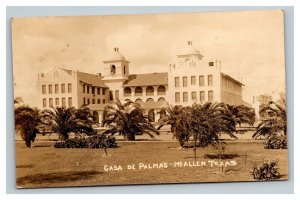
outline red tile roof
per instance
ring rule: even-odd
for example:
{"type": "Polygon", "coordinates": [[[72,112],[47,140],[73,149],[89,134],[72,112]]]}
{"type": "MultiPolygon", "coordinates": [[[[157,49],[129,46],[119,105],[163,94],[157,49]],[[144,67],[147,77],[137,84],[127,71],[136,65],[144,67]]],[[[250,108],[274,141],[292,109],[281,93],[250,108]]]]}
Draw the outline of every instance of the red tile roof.
{"type": "Polygon", "coordinates": [[[124,82],[123,86],[146,86],[153,85],[151,86],[158,85],[167,85],[168,83],[168,73],[150,73],[148,74],[139,74],[129,75],[128,80],[124,82]]]}
{"type": "Polygon", "coordinates": [[[98,75],[90,74],[82,72],[78,72],[78,77],[79,81],[80,81],[87,84],[91,84],[92,86],[96,86],[106,88],[108,88],[107,84],[106,86],[103,80],[101,79],[104,78],[98,75]]]}

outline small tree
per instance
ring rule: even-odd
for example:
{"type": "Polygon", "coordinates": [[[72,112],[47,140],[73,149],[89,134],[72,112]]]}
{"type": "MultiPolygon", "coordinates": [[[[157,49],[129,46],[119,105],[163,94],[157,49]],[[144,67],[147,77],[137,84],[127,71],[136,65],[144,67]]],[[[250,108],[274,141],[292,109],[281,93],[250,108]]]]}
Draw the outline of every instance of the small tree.
{"type": "Polygon", "coordinates": [[[69,139],[69,134],[71,133],[80,134],[78,135],[84,134],[89,135],[93,134],[92,124],[93,124],[92,116],[89,109],[87,108],[80,109],[76,109],[73,107],[66,108],[64,107],[55,107],[57,108],[52,107],[53,110],[46,110],[42,111],[43,119],[45,123],[47,123],[50,128],[54,133],[58,133],[60,139],[65,140],[69,139]]]}
{"type": "Polygon", "coordinates": [[[38,133],[38,127],[41,121],[40,120],[40,114],[38,109],[35,109],[28,106],[21,106],[15,109],[15,125],[16,131],[20,132],[20,134],[23,140],[24,140],[27,147],[31,147],[31,143],[35,141],[36,134],[38,133]]]}
{"type": "Polygon", "coordinates": [[[114,105],[109,105],[105,107],[103,114],[103,125],[108,127],[109,129],[103,133],[113,135],[117,133],[124,136],[127,140],[134,141],[135,139],[135,135],[140,134],[147,134],[152,138],[155,136],[151,133],[159,134],[158,130],[149,122],[148,117],[144,114],[143,109],[140,108],[139,104],[133,103],[132,101],[128,101],[122,105],[118,98],[114,105]]]}

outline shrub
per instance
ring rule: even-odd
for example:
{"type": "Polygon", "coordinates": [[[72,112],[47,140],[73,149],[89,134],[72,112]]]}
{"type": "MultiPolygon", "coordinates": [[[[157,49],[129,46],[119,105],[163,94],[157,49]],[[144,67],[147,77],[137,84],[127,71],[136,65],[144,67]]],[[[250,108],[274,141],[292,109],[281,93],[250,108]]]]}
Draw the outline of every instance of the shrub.
{"type": "Polygon", "coordinates": [[[273,135],[269,137],[265,144],[265,149],[287,149],[287,136],[285,135],[280,135],[276,134],[278,135],[273,135]]]}
{"type": "Polygon", "coordinates": [[[116,148],[117,146],[116,140],[115,137],[108,136],[104,135],[92,135],[94,136],[82,137],[77,137],[63,141],[59,141],[55,143],[54,147],[57,148],[88,148],[92,149],[107,148],[116,148]]]}
{"type": "Polygon", "coordinates": [[[258,167],[253,167],[253,170],[251,174],[252,174],[254,179],[259,180],[272,180],[279,179],[280,177],[280,173],[278,171],[278,166],[277,168],[278,163],[277,161],[273,161],[269,162],[270,161],[265,161],[262,166],[258,167]]]}

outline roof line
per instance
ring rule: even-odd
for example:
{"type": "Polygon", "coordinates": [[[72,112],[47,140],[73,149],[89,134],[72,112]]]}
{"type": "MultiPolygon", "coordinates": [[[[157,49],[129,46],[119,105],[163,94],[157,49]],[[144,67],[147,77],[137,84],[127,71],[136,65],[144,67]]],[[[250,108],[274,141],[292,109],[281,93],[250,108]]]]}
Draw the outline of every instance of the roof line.
{"type": "Polygon", "coordinates": [[[244,86],[246,86],[241,82],[226,74],[222,72],[221,73],[222,75],[227,77],[232,80],[244,86]]]}

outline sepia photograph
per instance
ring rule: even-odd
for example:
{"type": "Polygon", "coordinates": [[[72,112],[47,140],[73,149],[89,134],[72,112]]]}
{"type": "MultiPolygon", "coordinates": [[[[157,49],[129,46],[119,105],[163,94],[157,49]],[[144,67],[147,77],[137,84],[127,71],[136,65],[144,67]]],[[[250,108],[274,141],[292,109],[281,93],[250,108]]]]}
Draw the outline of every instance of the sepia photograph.
{"type": "Polygon", "coordinates": [[[286,106],[285,53],[284,38],[284,10],[254,10],[248,11],[200,12],[146,14],[28,17],[15,17],[11,18],[15,132],[16,188],[36,188],[85,186],[192,183],[280,181],[288,180],[288,135],[286,106]]]}

